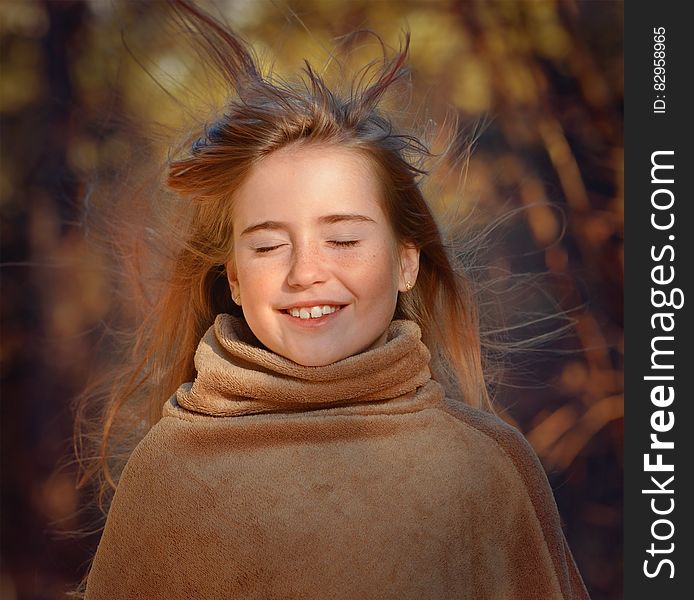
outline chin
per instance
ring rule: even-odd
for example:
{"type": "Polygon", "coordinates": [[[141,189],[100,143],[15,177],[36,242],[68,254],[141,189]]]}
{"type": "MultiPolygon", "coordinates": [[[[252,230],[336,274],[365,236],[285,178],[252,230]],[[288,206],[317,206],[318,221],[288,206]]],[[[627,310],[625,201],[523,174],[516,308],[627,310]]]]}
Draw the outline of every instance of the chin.
{"type": "Polygon", "coordinates": [[[314,348],[303,349],[296,351],[290,351],[286,353],[278,353],[303,366],[319,367],[328,365],[353,355],[356,351],[352,351],[342,348],[328,348],[312,347],[314,348]]]}
{"type": "Polygon", "coordinates": [[[328,365],[338,361],[347,356],[338,355],[324,359],[309,358],[301,355],[290,355],[286,357],[303,366],[319,367],[328,365]]]}

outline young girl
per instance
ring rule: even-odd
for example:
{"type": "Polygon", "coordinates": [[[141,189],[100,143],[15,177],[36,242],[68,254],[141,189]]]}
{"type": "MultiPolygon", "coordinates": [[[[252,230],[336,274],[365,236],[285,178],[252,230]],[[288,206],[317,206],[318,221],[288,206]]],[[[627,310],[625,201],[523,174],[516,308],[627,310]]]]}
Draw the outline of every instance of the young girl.
{"type": "Polygon", "coordinates": [[[189,203],[186,237],[157,302],[141,328],[131,378],[116,390],[104,420],[102,466],[106,479],[117,485],[86,587],[86,599],[150,598],[437,598],[584,598],[588,596],[565,540],[554,500],[542,467],[521,434],[489,413],[474,295],[469,280],[456,270],[417,180],[422,173],[410,156],[425,150],[416,138],[399,134],[377,105],[389,87],[403,75],[409,41],[373,82],[339,96],[308,66],[306,86],[274,83],[260,73],[250,51],[232,32],[187,2],[176,2],[180,15],[204,34],[210,56],[220,65],[237,95],[185,156],[171,161],[167,185],[189,203]],[[116,483],[106,466],[114,424],[131,398],[145,394],[155,422],[134,450],[116,483]]]}

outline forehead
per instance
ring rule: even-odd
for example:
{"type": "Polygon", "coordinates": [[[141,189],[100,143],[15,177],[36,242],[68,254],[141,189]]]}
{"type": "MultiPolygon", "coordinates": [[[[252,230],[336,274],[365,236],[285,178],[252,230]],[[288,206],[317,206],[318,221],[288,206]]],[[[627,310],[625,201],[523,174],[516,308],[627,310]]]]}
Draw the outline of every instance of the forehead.
{"type": "Polygon", "coordinates": [[[357,150],[348,147],[312,145],[308,146],[294,145],[273,152],[254,165],[246,178],[234,196],[234,222],[236,227],[260,219],[285,220],[318,217],[322,214],[352,213],[359,212],[380,221],[384,220],[381,204],[381,187],[370,159],[357,150]]]}

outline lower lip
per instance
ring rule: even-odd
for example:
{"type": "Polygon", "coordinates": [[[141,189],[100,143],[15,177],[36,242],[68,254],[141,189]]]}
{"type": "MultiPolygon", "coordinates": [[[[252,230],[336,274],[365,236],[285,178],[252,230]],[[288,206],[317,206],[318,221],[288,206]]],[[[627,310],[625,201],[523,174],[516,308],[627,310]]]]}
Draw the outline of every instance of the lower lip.
{"type": "Polygon", "coordinates": [[[317,318],[313,318],[303,319],[299,317],[294,317],[288,313],[282,312],[283,315],[292,323],[300,327],[309,329],[312,328],[320,327],[330,322],[340,313],[344,310],[345,306],[344,306],[332,313],[326,314],[317,318]]]}

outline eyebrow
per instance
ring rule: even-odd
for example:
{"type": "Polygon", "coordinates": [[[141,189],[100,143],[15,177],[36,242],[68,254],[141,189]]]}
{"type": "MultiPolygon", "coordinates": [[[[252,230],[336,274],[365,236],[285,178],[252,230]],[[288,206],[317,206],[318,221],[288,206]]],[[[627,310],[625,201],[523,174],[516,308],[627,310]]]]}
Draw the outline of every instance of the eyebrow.
{"type": "MultiPolygon", "coordinates": [[[[331,224],[348,221],[351,222],[365,222],[376,223],[373,219],[367,216],[359,214],[335,214],[331,215],[325,215],[318,218],[319,224],[331,224]]],[[[241,232],[240,237],[262,230],[270,230],[287,229],[287,224],[283,222],[269,220],[252,225],[246,228],[241,232]]]]}

